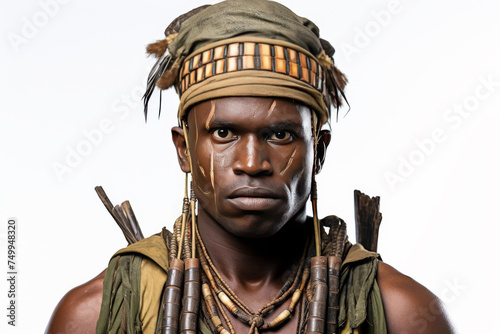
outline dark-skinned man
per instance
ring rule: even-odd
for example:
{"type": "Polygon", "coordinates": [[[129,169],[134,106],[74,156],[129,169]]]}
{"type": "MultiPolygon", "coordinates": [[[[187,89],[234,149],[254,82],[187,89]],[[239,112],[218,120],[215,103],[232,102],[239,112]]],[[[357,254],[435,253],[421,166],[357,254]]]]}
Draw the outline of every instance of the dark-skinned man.
{"type": "Polygon", "coordinates": [[[181,170],[191,176],[191,202],[186,199],[182,216],[177,219],[173,229],[135,243],[114,255],[107,270],[91,281],[70,291],[58,304],[46,332],[98,333],[262,333],[453,333],[439,299],[424,287],[380,261],[378,255],[348,242],[343,221],[333,215],[321,220],[305,215],[310,198],[315,212],[316,192],[315,176],[322,168],[331,134],[321,127],[330,119],[330,107],[341,107],[346,79],[333,63],[333,49],[329,43],[319,38],[319,30],[311,21],[297,16],[282,5],[264,0],[252,1],[230,0],[216,5],[200,7],[178,18],[165,31],[166,38],[149,46],[147,51],[159,58],[151,73],[145,99],[146,105],[155,86],[165,90],[173,85],[180,96],[179,125],[171,130],[181,170]]]}

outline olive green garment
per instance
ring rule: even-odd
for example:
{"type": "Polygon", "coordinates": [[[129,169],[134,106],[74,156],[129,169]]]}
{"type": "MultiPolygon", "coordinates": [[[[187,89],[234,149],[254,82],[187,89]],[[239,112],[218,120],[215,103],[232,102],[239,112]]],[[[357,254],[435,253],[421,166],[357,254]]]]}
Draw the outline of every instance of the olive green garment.
{"type": "MultiPolygon", "coordinates": [[[[143,240],[117,252],[110,261],[104,282],[103,298],[100,315],[95,333],[143,333],[143,325],[141,319],[141,283],[141,263],[143,258],[148,258],[162,268],[166,273],[168,269],[168,251],[161,236],[154,236],[143,240]]],[[[340,301],[339,324],[344,333],[366,333],[383,334],[387,333],[384,312],[380,293],[376,280],[378,254],[365,250],[361,245],[357,244],[351,247],[342,264],[340,282],[340,301]]],[[[209,330],[200,319],[199,324],[199,333],[210,334],[209,330]]],[[[158,316],[156,332],[159,332],[159,324],[162,318],[158,316]]],[[[158,296],[157,304],[161,305],[161,296],[158,296]]],[[[161,308],[159,307],[157,314],[161,314],[161,308]]]]}

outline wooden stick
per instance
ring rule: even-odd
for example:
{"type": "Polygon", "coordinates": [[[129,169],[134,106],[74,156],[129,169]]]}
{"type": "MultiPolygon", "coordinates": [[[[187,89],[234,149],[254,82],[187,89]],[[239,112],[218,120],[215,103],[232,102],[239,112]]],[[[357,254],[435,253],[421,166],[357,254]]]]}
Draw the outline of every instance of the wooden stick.
{"type": "Polygon", "coordinates": [[[143,233],[137,220],[134,212],[131,206],[129,200],[125,201],[121,204],[121,208],[129,222],[129,228],[134,235],[136,240],[138,241],[144,239],[143,233]]]}
{"type": "Polygon", "coordinates": [[[136,240],[134,235],[131,231],[128,225],[128,222],[120,206],[119,207],[118,205],[113,208],[113,212],[116,217],[118,217],[118,224],[122,231],[128,243],[131,244],[135,243],[138,240],[136,240]]]}
{"type": "Polygon", "coordinates": [[[379,211],[380,196],[372,197],[372,198],[362,193],[358,190],[354,191],[355,210],[356,232],[356,241],[364,246],[365,249],[376,252],[378,243],[379,228],[382,220],[382,215],[379,211]]]}
{"type": "Polygon", "coordinates": [[[129,202],[125,201],[121,206],[114,206],[101,186],[96,186],[95,189],[99,197],[106,208],[120,228],[126,239],[129,244],[134,243],[144,238],[141,229],[129,202]]]}

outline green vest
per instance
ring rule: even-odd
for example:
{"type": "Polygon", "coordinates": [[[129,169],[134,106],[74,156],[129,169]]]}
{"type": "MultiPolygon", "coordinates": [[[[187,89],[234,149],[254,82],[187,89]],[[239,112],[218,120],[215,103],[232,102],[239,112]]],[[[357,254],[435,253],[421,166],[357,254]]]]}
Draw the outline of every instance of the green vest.
{"type": "MultiPolygon", "coordinates": [[[[149,259],[166,273],[168,272],[168,250],[161,236],[156,235],[142,240],[119,251],[112,257],[105,276],[103,290],[103,297],[99,319],[97,324],[96,333],[143,333],[143,326],[141,318],[141,265],[144,258],[149,259]]],[[[382,334],[387,333],[382,301],[376,278],[379,254],[365,250],[360,244],[356,244],[351,247],[342,264],[340,278],[340,295],[339,304],[340,310],[338,319],[339,327],[343,333],[365,333],[382,334]]],[[[199,321],[199,333],[211,334],[210,330],[205,326],[203,322],[199,321]]],[[[162,316],[158,315],[156,329],[157,333],[162,316]]],[[[158,305],[161,305],[161,293],[158,297],[158,305]]],[[[159,308],[153,312],[160,312],[159,308]]]]}

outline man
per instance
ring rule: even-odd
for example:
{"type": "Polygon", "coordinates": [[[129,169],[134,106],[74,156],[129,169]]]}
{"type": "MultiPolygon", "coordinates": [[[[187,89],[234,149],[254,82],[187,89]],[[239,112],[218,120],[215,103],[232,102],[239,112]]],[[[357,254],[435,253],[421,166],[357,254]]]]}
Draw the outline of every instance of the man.
{"type": "Polygon", "coordinates": [[[285,7],[265,0],[252,1],[230,0],[216,5],[200,7],[178,18],[165,31],[166,39],[150,45],[147,50],[159,58],[150,76],[146,104],[155,85],[163,89],[174,86],[180,96],[179,125],[171,130],[181,170],[192,177],[191,203],[186,198],[182,216],[176,221],[172,233],[164,230],[160,234],[140,241],[116,253],[107,270],[91,281],[70,291],[57,306],[47,329],[48,333],[134,332],[189,333],[259,333],[265,331],[284,333],[452,333],[451,329],[438,299],[425,288],[379,260],[377,255],[347,241],[344,222],[333,216],[320,220],[306,216],[306,204],[311,197],[315,214],[315,175],[321,171],[331,134],[321,127],[330,119],[330,107],[339,108],[344,97],[345,76],[333,65],[333,49],[329,43],[320,39],[317,27],[308,20],[297,16],[285,7]]]}

